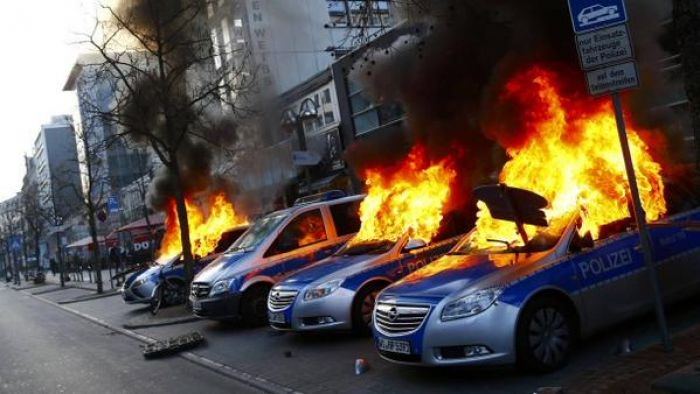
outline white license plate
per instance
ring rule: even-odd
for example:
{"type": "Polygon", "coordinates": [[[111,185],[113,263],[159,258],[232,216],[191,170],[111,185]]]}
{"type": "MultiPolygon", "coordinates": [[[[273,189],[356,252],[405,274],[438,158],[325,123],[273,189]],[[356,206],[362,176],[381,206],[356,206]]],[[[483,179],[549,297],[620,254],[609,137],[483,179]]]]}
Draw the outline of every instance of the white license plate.
{"type": "Polygon", "coordinates": [[[194,310],[200,310],[201,308],[201,302],[197,300],[190,298],[191,303],[194,310]]]}
{"type": "Polygon", "coordinates": [[[273,323],[284,324],[286,323],[286,320],[284,314],[280,312],[268,312],[268,319],[269,323],[273,323]]]}
{"type": "Polygon", "coordinates": [[[385,351],[394,353],[407,354],[411,354],[410,343],[407,341],[395,340],[383,338],[379,338],[377,341],[377,345],[380,351],[385,351]]]}

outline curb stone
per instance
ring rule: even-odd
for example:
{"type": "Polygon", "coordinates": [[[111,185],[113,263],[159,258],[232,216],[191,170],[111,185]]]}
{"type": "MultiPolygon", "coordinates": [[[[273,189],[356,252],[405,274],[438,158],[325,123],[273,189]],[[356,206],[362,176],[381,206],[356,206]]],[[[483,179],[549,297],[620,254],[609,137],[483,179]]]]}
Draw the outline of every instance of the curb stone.
{"type": "Polygon", "coordinates": [[[163,321],[150,323],[134,324],[125,323],[121,326],[126,329],[138,329],[163,326],[174,325],[182,324],[201,320],[200,318],[193,316],[187,316],[183,317],[166,319],[163,321]]]}
{"type": "MultiPolygon", "coordinates": [[[[280,393],[289,394],[303,394],[298,391],[280,384],[271,381],[259,376],[253,375],[230,366],[190,352],[180,352],[177,356],[202,367],[248,385],[264,392],[274,394],[280,393]]],[[[146,344],[154,344],[157,340],[148,336],[140,334],[130,330],[114,326],[101,319],[80,312],[27,292],[23,292],[40,301],[82,318],[93,323],[146,344]]]]}
{"type": "Polygon", "coordinates": [[[82,296],[66,300],[57,301],[57,304],[63,305],[87,301],[104,298],[111,297],[116,295],[120,295],[118,291],[108,291],[101,294],[97,294],[82,296]]]}

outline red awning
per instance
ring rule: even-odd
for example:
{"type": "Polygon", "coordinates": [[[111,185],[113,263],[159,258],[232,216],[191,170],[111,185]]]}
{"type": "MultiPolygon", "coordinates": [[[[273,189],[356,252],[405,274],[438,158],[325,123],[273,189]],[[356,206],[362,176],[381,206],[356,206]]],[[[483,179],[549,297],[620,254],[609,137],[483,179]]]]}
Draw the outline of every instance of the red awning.
{"type": "MultiPolygon", "coordinates": [[[[120,232],[144,231],[148,231],[148,225],[145,218],[143,218],[138,220],[121,227],[114,231],[115,233],[120,232]]],[[[165,219],[165,215],[161,213],[157,213],[149,216],[149,220],[151,225],[151,229],[156,229],[163,226],[165,219]]]]}
{"type": "MultiPolygon", "coordinates": [[[[87,247],[92,246],[93,242],[92,241],[92,237],[88,236],[72,243],[66,246],[66,248],[72,248],[87,247]]],[[[105,238],[104,236],[98,236],[98,241],[100,244],[104,244],[105,238]]]]}

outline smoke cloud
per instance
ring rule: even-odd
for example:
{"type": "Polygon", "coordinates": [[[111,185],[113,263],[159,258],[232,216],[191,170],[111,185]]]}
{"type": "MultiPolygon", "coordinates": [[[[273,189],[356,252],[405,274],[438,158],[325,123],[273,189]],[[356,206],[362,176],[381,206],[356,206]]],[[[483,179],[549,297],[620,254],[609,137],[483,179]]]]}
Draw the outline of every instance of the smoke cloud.
{"type": "MultiPolygon", "coordinates": [[[[379,166],[402,159],[412,144],[425,144],[429,156],[435,160],[448,156],[453,157],[458,164],[459,175],[452,207],[465,213],[472,204],[470,192],[473,186],[488,180],[494,181],[506,157],[503,147],[518,147],[527,137],[519,126],[524,115],[517,106],[499,101],[504,85],[516,72],[535,64],[545,65],[556,70],[574,97],[588,94],[583,73],[579,70],[573,31],[566,2],[561,0],[544,0],[536,2],[517,0],[407,0],[396,2],[410,32],[387,47],[371,48],[358,56],[349,77],[359,81],[375,100],[381,103],[399,102],[405,111],[406,120],[400,129],[381,137],[395,141],[391,144],[381,144],[369,139],[350,147],[346,153],[348,160],[358,174],[362,174],[364,168],[379,166]],[[402,147],[388,152],[386,146],[402,147]]],[[[662,107],[652,111],[660,97],[664,97],[666,84],[659,72],[658,60],[664,57],[659,41],[662,30],[660,16],[668,14],[668,3],[651,0],[628,0],[630,25],[643,86],[625,94],[624,99],[635,125],[653,130],[662,130],[670,119],[669,112],[662,107]]],[[[664,135],[653,135],[646,138],[659,141],[651,144],[657,159],[662,160],[664,135]]]]}

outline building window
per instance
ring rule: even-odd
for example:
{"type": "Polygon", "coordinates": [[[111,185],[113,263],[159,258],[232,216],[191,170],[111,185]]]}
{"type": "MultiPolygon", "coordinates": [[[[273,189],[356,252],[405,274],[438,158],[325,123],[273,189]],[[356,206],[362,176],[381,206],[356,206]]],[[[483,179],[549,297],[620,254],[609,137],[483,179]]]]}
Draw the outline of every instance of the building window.
{"type": "Polygon", "coordinates": [[[217,69],[221,68],[222,65],[220,53],[220,48],[217,35],[216,29],[212,29],[211,32],[211,36],[213,48],[213,53],[215,68],[217,69]]]}
{"type": "Polygon", "coordinates": [[[207,14],[210,19],[214,16],[214,10],[213,5],[212,3],[208,3],[207,8],[207,14]]]}
{"type": "Polygon", "coordinates": [[[338,1],[334,0],[333,1],[329,0],[328,3],[328,10],[332,26],[336,26],[340,27],[347,26],[349,22],[348,17],[346,0],[342,0],[338,1]]]}
{"type": "Polygon", "coordinates": [[[331,25],[337,27],[343,27],[347,26],[356,27],[360,26],[365,27],[386,27],[392,24],[389,1],[385,0],[355,1],[357,0],[328,0],[328,9],[331,25]]]}
{"type": "Polygon", "coordinates": [[[346,77],[347,85],[349,93],[350,109],[353,122],[354,132],[356,136],[372,131],[377,128],[392,123],[401,119],[404,115],[402,108],[396,103],[384,103],[380,105],[373,103],[371,99],[366,96],[359,84],[346,77]]]}
{"type": "Polygon", "coordinates": [[[232,56],[232,49],[230,33],[227,17],[221,20],[222,36],[223,41],[222,46],[224,48],[226,60],[230,60],[232,56]]]}

